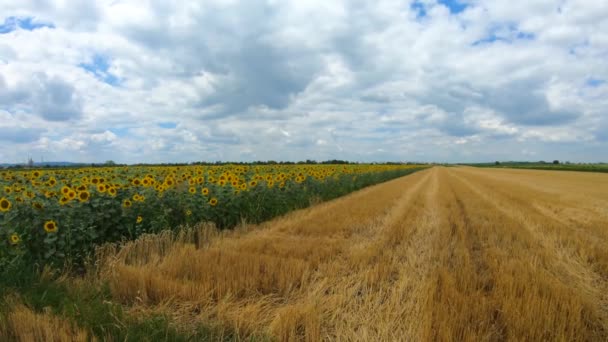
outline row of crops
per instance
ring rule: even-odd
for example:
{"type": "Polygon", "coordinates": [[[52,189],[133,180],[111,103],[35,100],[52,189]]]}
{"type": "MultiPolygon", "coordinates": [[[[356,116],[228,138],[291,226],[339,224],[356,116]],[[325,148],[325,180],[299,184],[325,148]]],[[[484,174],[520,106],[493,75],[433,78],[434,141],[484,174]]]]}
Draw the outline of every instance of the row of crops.
{"type": "Polygon", "coordinates": [[[231,228],[242,222],[258,223],[294,209],[308,206],[311,202],[332,199],[361,188],[413,172],[422,167],[414,165],[296,165],[248,166],[232,166],[128,167],[14,171],[0,171],[0,270],[18,262],[50,264],[84,260],[96,246],[102,243],[133,239],[144,233],[153,233],[203,221],[213,222],[220,228],[231,228]]]}

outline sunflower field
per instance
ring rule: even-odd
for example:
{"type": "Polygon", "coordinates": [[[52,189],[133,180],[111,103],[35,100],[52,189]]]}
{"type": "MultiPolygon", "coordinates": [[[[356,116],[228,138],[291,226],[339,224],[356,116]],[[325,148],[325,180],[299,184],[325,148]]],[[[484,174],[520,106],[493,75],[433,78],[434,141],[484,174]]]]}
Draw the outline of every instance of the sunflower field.
{"type": "Polygon", "coordinates": [[[359,189],[413,172],[424,167],[420,165],[261,165],[185,166],[146,166],[10,171],[0,171],[0,271],[18,262],[59,265],[67,261],[82,262],[98,244],[133,239],[144,233],[153,233],[203,221],[212,222],[219,228],[231,228],[242,222],[258,223],[313,203],[338,197],[359,189]]]}

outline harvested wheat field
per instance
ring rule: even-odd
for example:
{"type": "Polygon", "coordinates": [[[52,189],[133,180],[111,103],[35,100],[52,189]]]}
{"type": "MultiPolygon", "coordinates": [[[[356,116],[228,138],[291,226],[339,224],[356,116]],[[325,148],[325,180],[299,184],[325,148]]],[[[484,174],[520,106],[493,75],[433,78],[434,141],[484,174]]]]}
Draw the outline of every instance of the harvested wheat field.
{"type": "Polygon", "coordinates": [[[239,337],[270,336],[282,341],[301,340],[423,341],[432,340],[478,341],[483,340],[523,340],[608,341],[608,174],[570,172],[436,167],[359,191],[339,199],[298,211],[258,226],[244,226],[232,232],[220,233],[207,226],[173,239],[168,235],[141,238],[118,250],[108,247],[99,251],[100,263],[98,277],[109,282],[112,294],[117,301],[132,305],[134,311],[170,313],[176,324],[185,327],[201,323],[237,332],[239,337]]]}

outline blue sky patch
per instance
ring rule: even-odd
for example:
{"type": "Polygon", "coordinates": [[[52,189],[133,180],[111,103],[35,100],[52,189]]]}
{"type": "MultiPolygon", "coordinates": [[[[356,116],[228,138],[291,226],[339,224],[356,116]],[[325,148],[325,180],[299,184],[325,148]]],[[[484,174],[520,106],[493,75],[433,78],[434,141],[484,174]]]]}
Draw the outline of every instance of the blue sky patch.
{"type": "Polygon", "coordinates": [[[426,9],[424,4],[418,1],[414,1],[410,6],[411,10],[415,12],[417,18],[422,18],[426,16],[427,14],[426,9]]]}
{"type": "Polygon", "coordinates": [[[167,129],[173,129],[177,127],[177,123],[173,122],[160,122],[162,123],[158,123],[158,125],[160,128],[167,129]]]}
{"type": "Polygon", "coordinates": [[[535,39],[536,37],[534,33],[520,31],[516,24],[510,24],[506,26],[497,26],[491,29],[489,34],[485,37],[477,41],[476,41],[471,45],[475,46],[489,44],[499,41],[499,42],[512,43],[516,41],[526,40],[531,41],[535,39]]]}
{"type": "Polygon", "coordinates": [[[452,14],[457,14],[463,12],[468,6],[467,4],[457,0],[439,0],[438,2],[448,8],[452,14]]]}
{"type": "Polygon", "coordinates": [[[108,58],[104,56],[99,54],[95,54],[92,59],[91,63],[83,63],[79,64],[80,67],[89,72],[93,74],[100,80],[109,85],[114,86],[119,85],[120,81],[117,77],[108,72],[110,64],[108,58]]]}
{"type": "Polygon", "coordinates": [[[117,136],[120,137],[124,137],[128,135],[129,133],[129,128],[125,127],[120,127],[118,128],[110,128],[109,131],[113,133],[117,136]]]}
{"type": "Polygon", "coordinates": [[[594,78],[590,78],[586,80],[586,85],[590,87],[598,87],[606,83],[606,81],[604,80],[594,78]]]}
{"type": "Polygon", "coordinates": [[[4,23],[0,24],[0,34],[4,34],[12,32],[19,29],[30,31],[46,27],[49,28],[55,28],[54,24],[50,23],[46,23],[34,21],[34,17],[27,17],[21,18],[12,16],[4,19],[4,23]]]}

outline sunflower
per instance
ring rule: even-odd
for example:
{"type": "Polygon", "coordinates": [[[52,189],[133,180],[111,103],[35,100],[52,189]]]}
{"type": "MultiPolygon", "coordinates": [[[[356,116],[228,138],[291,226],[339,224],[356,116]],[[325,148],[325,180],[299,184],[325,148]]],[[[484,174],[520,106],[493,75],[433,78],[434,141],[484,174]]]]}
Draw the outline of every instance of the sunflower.
{"type": "Polygon", "coordinates": [[[130,208],[132,206],[132,202],[131,201],[127,199],[128,200],[124,200],[123,205],[123,207],[128,208],[130,208]]]}
{"type": "Polygon", "coordinates": [[[242,183],[240,186],[240,190],[244,191],[247,190],[247,185],[246,183],[242,183]]]}
{"type": "Polygon", "coordinates": [[[5,187],[4,188],[4,192],[7,194],[9,194],[13,191],[11,187],[7,186],[5,187]]]}
{"type": "Polygon", "coordinates": [[[77,196],[77,195],[76,191],[72,190],[70,190],[67,195],[67,196],[70,200],[74,200],[77,196]]]}
{"type": "Polygon", "coordinates": [[[42,203],[38,202],[35,202],[31,205],[36,209],[40,210],[44,209],[44,207],[42,203]]]}
{"type": "Polygon", "coordinates": [[[142,216],[138,216],[136,220],[136,223],[139,224],[143,222],[143,218],[142,216]]]}
{"type": "Polygon", "coordinates": [[[189,188],[189,193],[194,195],[196,192],[196,187],[192,186],[189,188]]]}
{"type": "Polygon", "coordinates": [[[206,196],[209,194],[209,189],[205,187],[206,188],[202,188],[201,193],[206,196]]]}
{"type": "Polygon", "coordinates": [[[257,181],[253,180],[249,182],[249,186],[252,187],[252,188],[257,186],[257,181]]]}
{"type": "Polygon", "coordinates": [[[80,202],[87,202],[90,198],[90,193],[88,191],[84,190],[85,191],[80,191],[78,194],[78,198],[80,202]]]}
{"type": "Polygon", "coordinates": [[[107,189],[107,193],[111,196],[113,197],[116,196],[117,192],[116,188],[114,187],[110,187],[107,189]]]}
{"type": "Polygon", "coordinates": [[[12,206],[11,202],[7,199],[5,198],[1,198],[0,201],[0,212],[6,212],[10,210],[12,206]]]}
{"type": "Polygon", "coordinates": [[[53,233],[57,232],[58,228],[56,222],[52,220],[51,220],[44,222],[44,230],[48,233],[53,233]]]}
{"type": "Polygon", "coordinates": [[[11,245],[17,245],[21,240],[18,234],[16,233],[12,233],[9,239],[11,245]]]}
{"type": "Polygon", "coordinates": [[[136,186],[140,186],[142,184],[140,179],[136,178],[134,178],[131,183],[132,185],[136,186]]]}
{"type": "Polygon", "coordinates": [[[192,215],[192,211],[191,210],[187,210],[186,212],[186,216],[191,216],[192,215]]]}
{"type": "Polygon", "coordinates": [[[71,189],[67,186],[63,186],[61,190],[61,193],[65,195],[67,195],[71,189]]]}
{"type": "Polygon", "coordinates": [[[222,179],[221,178],[218,182],[218,183],[220,186],[224,186],[226,183],[226,181],[222,179]]]}
{"type": "Polygon", "coordinates": [[[218,202],[217,198],[214,197],[209,200],[209,204],[212,206],[216,206],[218,202]]]}
{"type": "Polygon", "coordinates": [[[64,196],[65,197],[61,197],[61,199],[59,201],[60,205],[64,205],[68,203],[70,201],[69,198],[68,198],[64,196]]]}
{"type": "Polygon", "coordinates": [[[105,193],[107,189],[106,185],[101,183],[97,185],[97,191],[101,193],[105,193]]]}

